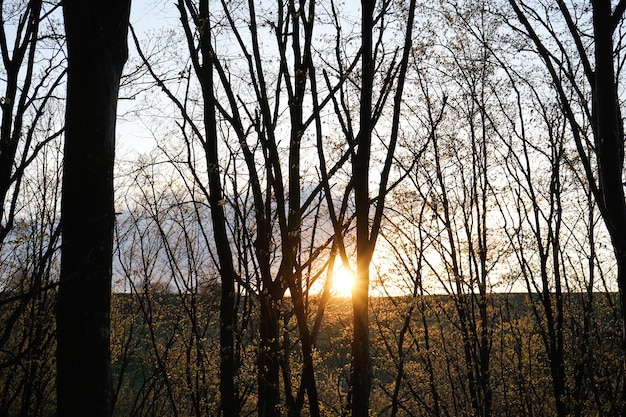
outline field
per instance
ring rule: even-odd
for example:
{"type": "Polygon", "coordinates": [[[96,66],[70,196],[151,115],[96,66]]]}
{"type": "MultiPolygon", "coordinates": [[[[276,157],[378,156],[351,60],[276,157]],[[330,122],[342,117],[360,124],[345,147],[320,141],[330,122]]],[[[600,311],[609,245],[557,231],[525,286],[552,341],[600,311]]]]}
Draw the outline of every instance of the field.
{"type": "MultiPolygon", "coordinates": [[[[526,294],[495,294],[488,297],[486,323],[474,317],[463,324],[458,314],[459,299],[446,296],[372,298],[370,329],[373,381],[371,415],[390,415],[395,405],[398,415],[470,415],[476,397],[490,402],[493,415],[555,415],[555,389],[552,365],[562,359],[561,367],[566,375],[565,400],[577,401],[577,410],[585,415],[591,410],[601,409],[607,415],[616,413],[623,376],[614,367],[620,361],[618,317],[614,294],[596,294],[592,310],[585,312],[583,293],[563,297],[569,314],[563,317],[562,348],[550,345],[553,336],[546,331],[545,318],[538,296],[533,303],[526,294]],[[562,351],[562,358],[553,355],[562,351]],[[585,320],[593,325],[584,327],[585,320]]],[[[116,414],[122,416],[190,415],[202,409],[212,416],[218,405],[218,336],[216,298],[210,295],[190,297],[163,294],[159,296],[116,295],[113,333],[115,373],[117,388],[116,414]]],[[[350,366],[351,310],[350,299],[339,298],[329,301],[315,346],[315,378],[324,415],[342,415],[348,400],[350,366]]],[[[239,367],[236,371],[243,415],[255,412],[257,389],[256,369],[258,321],[252,309],[239,316],[248,325],[237,331],[239,367]]],[[[284,403],[289,395],[298,400],[302,359],[295,318],[286,313],[281,319],[280,339],[281,393],[284,403]]],[[[476,301],[469,297],[464,300],[468,312],[476,311],[476,301]]],[[[311,328],[317,309],[316,300],[310,300],[311,328]]]]}
{"type": "MultiPolygon", "coordinates": [[[[578,294],[563,295],[560,303],[551,303],[552,315],[561,304],[560,327],[552,329],[539,295],[515,294],[488,294],[481,305],[481,297],[438,296],[371,298],[370,325],[372,384],[371,415],[468,416],[478,407],[489,408],[493,416],[557,416],[556,392],[576,415],[619,415],[624,377],[619,365],[621,358],[617,295],[612,293],[578,294]]],[[[219,335],[218,316],[219,294],[216,290],[184,295],[155,291],[114,295],[111,340],[116,416],[178,416],[219,414],[219,335]]],[[[22,312],[0,353],[0,416],[55,416],[54,324],[51,297],[27,308],[39,308],[37,316],[22,312]]],[[[333,298],[327,304],[317,332],[314,323],[319,310],[319,298],[308,300],[309,326],[315,337],[314,359],[316,384],[322,415],[343,415],[351,395],[349,390],[352,330],[350,298],[333,298]]],[[[237,309],[236,377],[241,415],[256,415],[258,395],[259,324],[257,299],[240,296],[237,309]]],[[[290,298],[283,299],[276,343],[282,413],[286,416],[289,403],[302,405],[301,415],[308,415],[306,395],[301,386],[303,363],[298,329],[292,312],[290,298]]],[[[1,310],[1,322],[11,325],[10,309],[1,310]]]]}

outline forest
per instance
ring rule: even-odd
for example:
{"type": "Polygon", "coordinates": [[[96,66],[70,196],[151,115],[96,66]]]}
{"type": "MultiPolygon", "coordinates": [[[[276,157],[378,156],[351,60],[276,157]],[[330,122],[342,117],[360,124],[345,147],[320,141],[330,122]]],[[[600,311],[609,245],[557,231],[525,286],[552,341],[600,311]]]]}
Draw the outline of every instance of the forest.
{"type": "Polygon", "coordinates": [[[94,3],[77,0],[0,0],[0,416],[40,417],[325,416],[624,416],[626,412],[626,219],[623,104],[626,55],[626,0],[172,0],[114,0],[94,3]]]}

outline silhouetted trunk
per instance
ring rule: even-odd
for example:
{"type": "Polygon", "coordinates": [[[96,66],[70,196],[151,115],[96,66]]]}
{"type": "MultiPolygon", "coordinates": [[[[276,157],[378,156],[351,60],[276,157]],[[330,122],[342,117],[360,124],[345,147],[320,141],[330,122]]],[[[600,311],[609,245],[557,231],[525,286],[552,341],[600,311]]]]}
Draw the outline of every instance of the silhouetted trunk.
{"type": "MultiPolygon", "coordinates": [[[[599,188],[604,209],[602,213],[610,235],[617,263],[617,279],[619,287],[622,316],[623,333],[622,342],[626,353],[626,296],[626,203],[624,199],[623,176],[624,146],[623,129],[617,92],[614,65],[613,36],[615,25],[610,0],[594,0],[593,5],[593,23],[595,39],[594,45],[595,57],[595,92],[593,104],[593,114],[595,118],[595,139],[599,188]]],[[[623,388],[623,413],[626,413],[626,384],[623,388]]],[[[621,364],[626,372],[626,357],[621,364]]]]}
{"type": "MultiPolygon", "coordinates": [[[[309,414],[313,417],[320,417],[319,401],[315,376],[313,356],[313,345],[311,333],[308,326],[303,294],[302,295],[301,285],[290,287],[292,297],[294,313],[296,314],[301,342],[302,352],[302,377],[301,386],[307,391],[309,400],[309,414]]],[[[299,414],[304,404],[304,391],[302,388],[298,393],[296,407],[299,414]]]]}
{"type": "Polygon", "coordinates": [[[107,417],[112,414],[112,392],[109,342],[110,328],[110,303],[114,217],[113,186],[114,140],[118,88],[123,66],[127,58],[127,35],[130,1],[124,0],[103,3],[68,0],[63,5],[68,51],[68,81],[66,107],[66,134],[62,202],[62,243],[61,272],[57,308],[57,394],[58,416],[94,417],[98,416],[107,417]]]}
{"type": "MultiPolygon", "coordinates": [[[[309,412],[312,417],[319,417],[320,413],[313,361],[313,353],[311,337],[305,307],[299,249],[302,244],[301,227],[302,218],[301,185],[301,147],[303,135],[306,128],[304,124],[304,101],[306,93],[308,70],[315,71],[311,59],[311,45],[313,33],[313,20],[315,2],[310,2],[307,10],[302,1],[298,6],[293,0],[288,3],[288,12],[292,17],[293,30],[295,34],[299,33],[301,20],[305,35],[302,47],[300,38],[296,35],[292,39],[294,52],[294,93],[289,97],[291,128],[290,136],[289,157],[288,201],[289,207],[287,219],[287,238],[284,244],[284,255],[286,262],[286,280],[290,289],[293,307],[297,319],[303,358],[303,365],[301,386],[307,391],[309,402],[309,412]]],[[[298,393],[296,405],[299,414],[304,404],[304,392],[301,388],[298,393]]]]}
{"type": "MultiPolygon", "coordinates": [[[[221,408],[224,416],[235,416],[239,414],[235,380],[236,368],[234,345],[234,333],[236,325],[235,300],[235,283],[237,276],[233,262],[233,258],[226,226],[227,221],[223,202],[224,196],[221,178],[222,172],[219,164],[216,108],[217,102],[215,97],[213,72],[216,58],[212,48],[209,4],[209,0],[201,0],[198,5],[197,13],[192,16],[197,25],[204,24],[204,30],[199,31],[199,43],[200,59],[197,49],[192,59],[196,74],[201,85],[204,104],[204,124],[205,132],[204,153],[208,169],[209,201],[214,239],[219,262],[221,285],[220,310],[220,384],[221,408]]],[[[193,40],[195,36],[187,23],[185,5],[182,0],[177,3],[182,15],[190,50],[194,50],[193,40]]]]}
{"type": "Polygon", "coordinates": [[[353,417],[369,415],[369,407],[371,383],[371,369],[369,345],[369,318],[368,311],[369,289],[369,269],[372,252],[372,245],[370,241],[369,194],[369,164],[371,152],[372,128],[372,95],[374,76],[373,45],[373,26],[374,0],[362,0],[362,74],[360,120],[360,130],[357,139],[358,147],[355,159],[353,163],[353,180],[355,193],[356,225],[356,249],[357,257],[356,278],[352,293],[353,315],[353,328],[351,378],[351,409],[353,417]]]}
{"type": "Polygon", "coordinates": [[[279,406],[280,402],[279,380],[280,364],[280,355],[279,332],[278,310],[275,306],[275,303],[268,294],[261,294],[260,299],[260,344],[258,356],[258,413],[259,417],[278,417],[281,415],[279,406]]]}
{"type": "Polygon", "coordinates": [[[397,344],[398,351],[397,356],[397,369],[394,384],[393,392],[391,398],[391,417],[397,416],[399,411],[400,401],[399,397],[402,380],[406,377],[404,374],[404,369],[406,361],[406,356],[404,342],[407,334],[410,330],[411,323],[411,319],[415,306],[411,305],[408,310],[404,315],[403,324],[398,333],[397,344]]]}

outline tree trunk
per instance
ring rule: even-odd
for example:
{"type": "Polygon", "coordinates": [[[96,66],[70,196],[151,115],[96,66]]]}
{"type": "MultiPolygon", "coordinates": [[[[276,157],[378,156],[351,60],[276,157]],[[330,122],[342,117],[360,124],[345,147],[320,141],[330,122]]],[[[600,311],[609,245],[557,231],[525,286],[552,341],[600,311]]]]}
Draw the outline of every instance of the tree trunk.
{"type": "MultiPolygon", "coordinates": [[[[611,238],[617,263],[617,279],[619,288],[622,317],[622,341],[624,353],[626,350],[626,203],[624,199],[623,176],[624,144],[623,131],[614,70],[613,37],[613,27],[609,24],[613,19],[610,0],[593,0],[593,16],[595,60],[594,110],[595,124],[595,139],[597,159],[599,187],[604,208],[602,212],[611,238]]],[[[623,386],[622,411],[626,414],[626,385],[623,386]]],[[[626,372],[626,356],[621,364],[626,372]]]]}
{"type": "MultiPolygon", "coordinates": [[[[302,295],[301,284],[290,286],[294,310],[297,319],[302,350],[302,380],[301,385],[307,390],[309,401],[309,414],[313,417],[320,417],[319,400],[315,376],[313,356],[313,346],[311,334],[308,326],[303,294],[302,295]]],[[[297,410],[299,414],[304,404],[303,392],[301,389],[297,399],[297,410]]],[[[299,283],[301,278],[294,280],[299,283]]]]}
{"type": "Polygon", "coordinates": [[[57,307],[57,415],[61,417],[77,416],[106,417],[112,415],[112,394],[109,340],[110,330],[110,304],[114,218],[113,185],[114,140],[118,89],[123,66],[127,58],[126,40],[130,7],[130,0],[96,3],[68,0],[63,4],[68,52],[68,81],[66,107],[66,134],[61,212],[62,218],[62,244],[61,271],[57,307]]]}
{"type": "Polygon", "coordinates": [[[351,411],[353,417],[369,416],[369,407],[371,383],[371,369],[369,345],[369,317],[368,313],[369,289],[369,269],[372,253],[369,224],[370,220],[369,215],[369,163],[371,154],[372,120],[372,95],[374,76],[373,47],[373,23],[374,0],[362,0],[362,75],[360,121],[360,129],[357,139],[358,149],[353,165],[353,178],[355,194],[356,224],[356,247],[357,257],[356,278],[352,293],[353,315],[353,330],[351,376],[351,411]]]}
{"type": "MultiPolygon", "coordinates": [[[[234,343],[236,322],[235,301],[235,282],[237,278],[226,224],[227,220],[224,208],[223,186],[220,177],[222,173],[219,164],[216,108],[217,102],[214,92],[214,83],[213,74],[215,63],[215,54],[212,48],[209,0],[200,0],[198,9],[199,13],[198,20],[206,22],[205,30],[200,31],[199,43],[202,57],[202,62],[194,60],[197,75],[201,84],[204,103],[204,124],[206,137],[204,144],[205,155],[208,171],[209,202],[215,243],[218,256],[221,282],[220,313],[220,384],[221,408],[224,416],[237,416],[239,412],[235,379],[236,367],[234,343]]],[[[179,10],[185,10],[183,2],[179,1],[179,10]]]]}
{"type": "Polygon", "coordinates": [[[261,294],[260,299],[260,343],[258,357],[258,413],[259,417],[278,417],[281,415],[279,406],[280,402],[279,380],[280,368],[279,319],[278,309],[269,294],[261,294]]]}

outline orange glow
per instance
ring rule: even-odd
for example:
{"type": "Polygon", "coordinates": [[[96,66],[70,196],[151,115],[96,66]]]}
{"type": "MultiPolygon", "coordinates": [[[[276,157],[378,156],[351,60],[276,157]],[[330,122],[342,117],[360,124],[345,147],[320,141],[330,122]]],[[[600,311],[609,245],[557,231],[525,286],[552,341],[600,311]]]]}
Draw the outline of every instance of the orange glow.
{"type": "Polygon", "coordinates": [[[354,273],[348,271],[342,267],[337,268],[333,275],[332,294],[337,297],[351,297],[352,293],[352,288],[354,284],[355,278],[354,273]]]}

